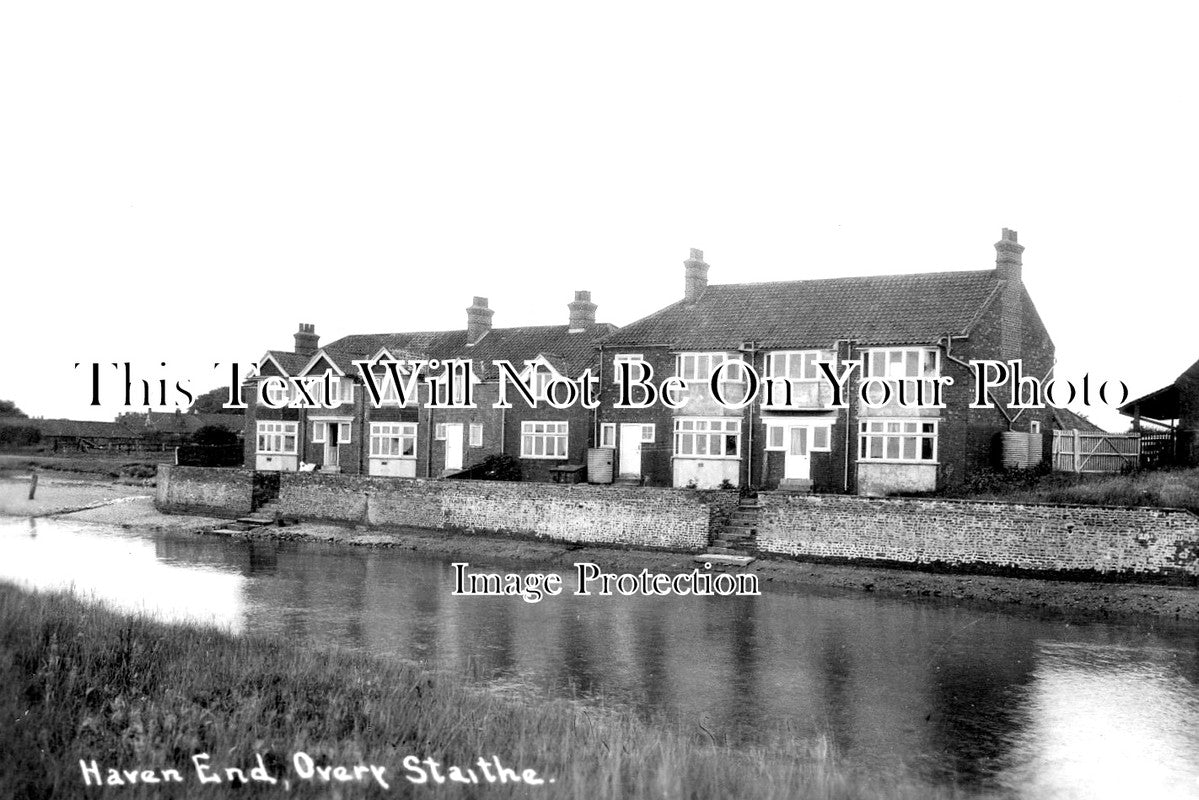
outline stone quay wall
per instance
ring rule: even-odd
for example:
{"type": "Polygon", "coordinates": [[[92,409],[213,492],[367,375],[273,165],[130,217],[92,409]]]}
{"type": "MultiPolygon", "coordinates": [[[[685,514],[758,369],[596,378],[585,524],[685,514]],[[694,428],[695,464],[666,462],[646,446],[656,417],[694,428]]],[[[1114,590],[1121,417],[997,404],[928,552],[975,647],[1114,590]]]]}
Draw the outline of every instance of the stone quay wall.
{"type": "Polygon", "coordinates": [[[760,552],[809,560],[866,563],[951,571],[1033,575],[1043,577],[1178,583],[1199,582],[1199,517],[1183,509],[1041,504],[1019,504],[942,499],[872,498],[836,495],[797,495],[761,493],[757,545],[760,552]]]}

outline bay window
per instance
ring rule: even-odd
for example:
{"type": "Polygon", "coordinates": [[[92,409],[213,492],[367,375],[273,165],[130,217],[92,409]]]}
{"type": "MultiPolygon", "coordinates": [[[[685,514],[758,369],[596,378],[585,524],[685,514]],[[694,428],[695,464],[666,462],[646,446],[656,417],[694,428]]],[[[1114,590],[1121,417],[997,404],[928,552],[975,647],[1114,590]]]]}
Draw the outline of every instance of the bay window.
{"type": "Polygon", "coordinates": [[[682,458],[739,458],[740,432],[741,420],[736,418],[678,418],[674,424],[674,456],[682,458]]]}
{"type": "Polygon", "coordinates": [[[937,420],[884,418],[860,421],[859,459],[863,461],[877,461],[915,463],[935,463],[937,459],[937,420]]]}
{"type": "Polygon", "coordinates": [[[269,421],[257,421],[257,453],[271,453],[285,455],[293,455],[297,453],[297,422],[269,421]]]}
{"type": "Polygon", "coordinates": [[[371,423],[370,430],[370,456],[382,458],[416,458],[416,447],[417,427],[416,423],[371,423]]]}

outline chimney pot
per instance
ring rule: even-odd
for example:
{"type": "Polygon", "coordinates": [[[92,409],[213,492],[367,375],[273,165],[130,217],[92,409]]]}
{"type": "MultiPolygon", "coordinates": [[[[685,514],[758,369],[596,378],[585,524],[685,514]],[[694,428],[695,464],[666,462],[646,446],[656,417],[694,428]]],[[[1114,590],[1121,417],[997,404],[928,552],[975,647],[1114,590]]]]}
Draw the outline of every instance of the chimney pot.
{"type": "Polygon", "coordinates": [[[319,336],[315,334],[315,328],[314,324],[308,323],[299,323],[297,332],[294,335],[294,352],[301,355],[311,356],[317,352],[319,343],[319,336]]]}
{"type": "Polygon", "coordinates": [[[486,297],[475,296],[471,306],[467,308],[467,344],[472,345],[476,343],[491,330],[491,321],[494,311],[488,307],[488,301],[486,297]]]}
{"type": "Polygon", "coordinates": [[[692,247],[690,253],[690,258],[684,262],[685,268],[685,301],[692,304],[698,301],[706,289],[709,265],[703,261],[703,251],[692,247]]]}
{"type": "Polygon", "coordinates": [[[1025,248],[1018,243],[1016,231],[1003,227],[1000,241],[995,244],[996,254],[996,271],[1000,279],[1018,282],[1022,280],[1022,253],[1025,248]]]}
{"type": "Polygon", "coordinates": [[[569,320],[569,332],[578,332],[595,325],[595,313],[597,306],[591,300],[591,292],[584,290],[574,292],[575,300],[567,305],[570,313],[569,320]]]}

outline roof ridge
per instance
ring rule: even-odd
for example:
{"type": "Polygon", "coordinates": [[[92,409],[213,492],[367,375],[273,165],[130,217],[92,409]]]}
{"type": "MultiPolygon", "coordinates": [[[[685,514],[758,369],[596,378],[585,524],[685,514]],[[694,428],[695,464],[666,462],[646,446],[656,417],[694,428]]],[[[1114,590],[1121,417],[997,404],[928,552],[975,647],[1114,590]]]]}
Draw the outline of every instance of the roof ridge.
{"type": "Polygon", "coordinates": [[[995,269],[984,269],[982,270],[946,270],[923,272],[871,275],[838,276],[819,278],[804,278],[800,279],[709,284],[707,289],[729,287],[758,287],[784,284],[789,285],[808,283],[819,283],[849,280],[873,280],[877,281],[935,276],[940,277],[963,275],[977,275],[994,274],[995,269]]]}

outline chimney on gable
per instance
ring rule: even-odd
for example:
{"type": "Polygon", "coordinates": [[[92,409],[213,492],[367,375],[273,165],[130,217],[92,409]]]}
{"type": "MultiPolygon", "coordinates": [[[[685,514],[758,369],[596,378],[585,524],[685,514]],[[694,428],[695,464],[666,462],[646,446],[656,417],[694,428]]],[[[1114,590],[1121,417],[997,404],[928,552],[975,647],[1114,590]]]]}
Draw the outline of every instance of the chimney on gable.
{"type": "Polygon", "coordinates": [[[1017,282],[1022,281],[1022,253],[1025,249],[1023,245],[1018,244],[1016,231],[1003,227],[1000,241],[994,245],[997,252],[996,269],[999,279],[1017,282]]]}
{"type": "Polygon", "coordinates": [[[297,331],[294,335],[294,352],[300,355],[311,356],[318,351],[319,337],[314,331],[314,325],[309,323],[300,323],[297,331]]]}
{"type": "Polygon", "coordinates": [[[491,330],[491,321],[494,311],[488,307],[488,298],[475,296],[471,306],[467,308],[467,344],[475,344],[491,330]]]}
{"type": "Polygon", "coordinates": [[[591,300],[591,291],[575,291],[574,301],[568,304],[569,314],[569,333],[577,333],[595,325],[596,318],[595,314],[597,306],[591,300]]]}
{"type": "Polygon", "coordinates": [[[997,277],[1004,281],[1000,302],[1001,314],[1000,343],[1000,355],[1003,360],[1021,358],[1023,353],[1024,319],[1024,291],[1022,283],[1022,253],[1025,248],[1017,242],[1017,231],[1004,228],[1001,235],[1001,240],[994,245],[997,251],[996,268],[997,277]]]}
{"type": "Polygon", "coordinates": [[[691,248],[690,253],[690,258],[684,262],[685,268],[685,301],[691,305],[698,301],[706,289],[709,265],[703,261],[703,254],[702,250],[691,248]]]}

